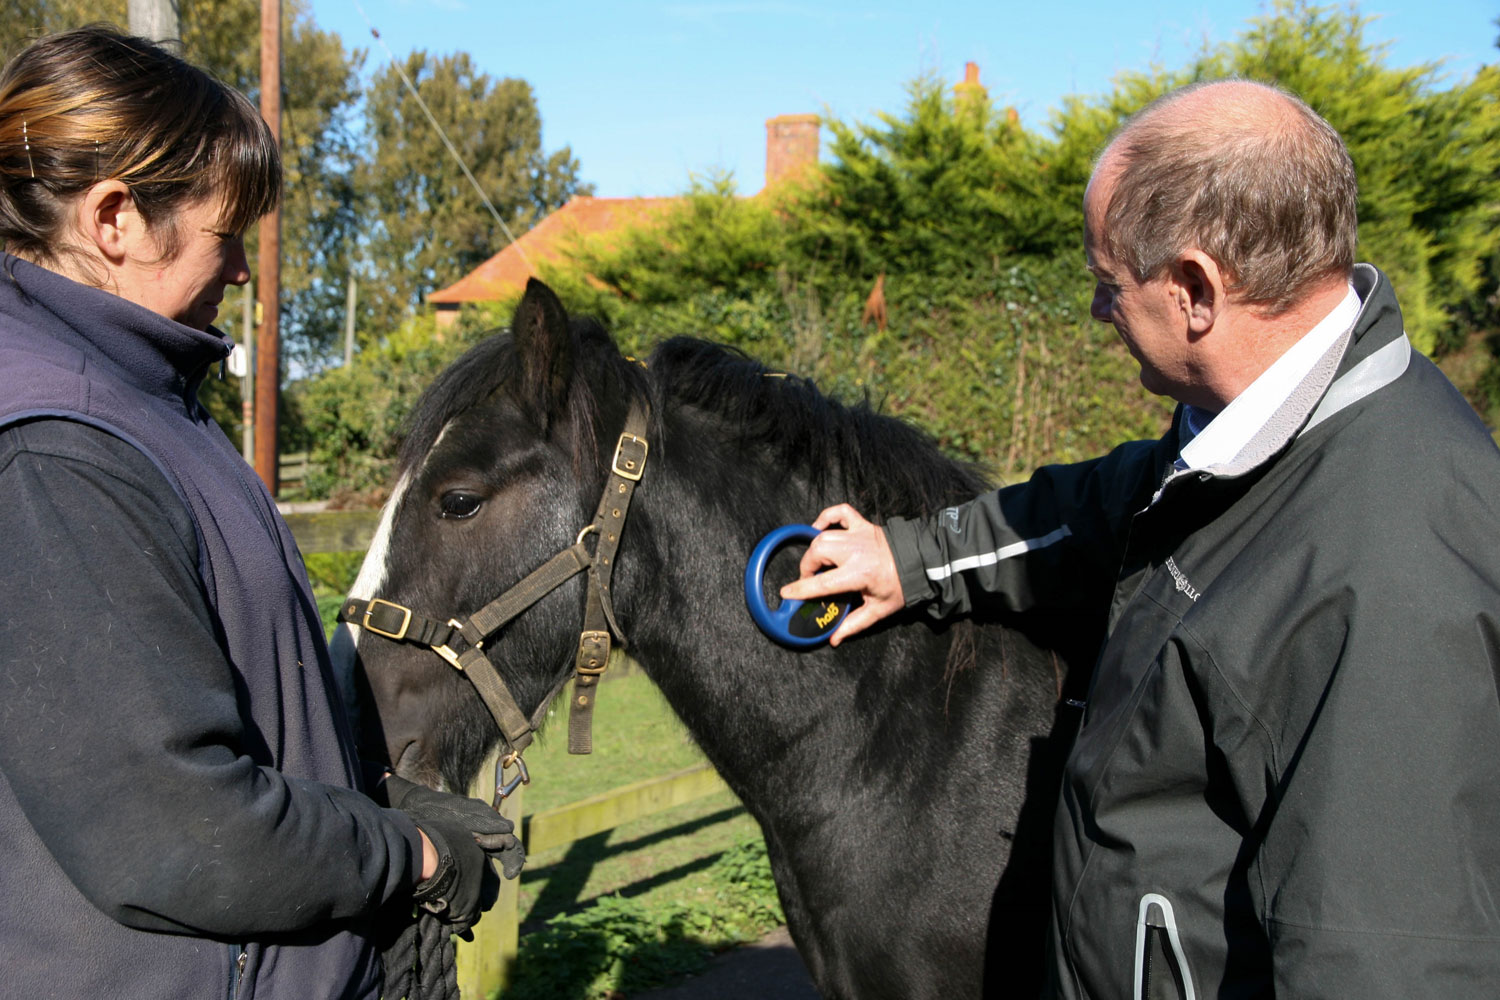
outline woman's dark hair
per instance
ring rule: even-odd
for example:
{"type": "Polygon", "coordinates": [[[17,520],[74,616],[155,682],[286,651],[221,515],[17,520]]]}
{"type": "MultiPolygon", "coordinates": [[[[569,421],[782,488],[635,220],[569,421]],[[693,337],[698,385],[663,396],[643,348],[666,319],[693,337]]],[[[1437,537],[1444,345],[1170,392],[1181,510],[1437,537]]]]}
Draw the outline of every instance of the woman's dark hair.
{"type": "Polygon", "coordinates": [[[239,233],[278,205],[283,174],[277,144],[261,116],[243,95],[149,41],[122,33],[104,24],[43,37],[22,51],[0,71],[0,236],[8,251],[45,263],[82,250],[67,245],[66,209],[72,200],[100,180],[117,179],[129,186],[135,204],[169,259],[180,245],[173,221],[181,208],[211,198],[223,205],[222,230],[239,233]]]}

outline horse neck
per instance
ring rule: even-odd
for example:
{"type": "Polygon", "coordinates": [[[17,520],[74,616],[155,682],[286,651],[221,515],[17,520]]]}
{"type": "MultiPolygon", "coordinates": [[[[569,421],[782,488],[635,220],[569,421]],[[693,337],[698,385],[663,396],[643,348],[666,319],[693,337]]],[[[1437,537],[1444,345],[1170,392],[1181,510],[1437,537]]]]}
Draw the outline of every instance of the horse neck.
{"type": "Polygon", "coordinates": [[[792,653],[761,634],[749,617],[742,588],[745,561],[760,536],[781,523],[810,520],[828,498],[813,496],[795,473],[769,466],[754,455],[704,448],[707,434],[669,418],[661,442],[654,442],[646,483],[636,496],[620,555],[615,598],[635,656],[724,776],[743,793],[786,762],[803,771],[810,766],[833,766],[881,740],[900,742],[904,729],[925,726],[942,713],[942,673],[948,639],[925,628],[890,630],[841,647],[792,653]],[[886,699],[904,702],[905,719],[867,725],[886,699]]]}

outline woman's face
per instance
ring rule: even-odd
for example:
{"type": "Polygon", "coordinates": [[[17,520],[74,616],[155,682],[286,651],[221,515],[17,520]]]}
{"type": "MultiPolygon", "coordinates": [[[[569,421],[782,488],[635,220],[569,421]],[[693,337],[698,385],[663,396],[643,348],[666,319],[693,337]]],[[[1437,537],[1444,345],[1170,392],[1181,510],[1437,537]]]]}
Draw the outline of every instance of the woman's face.
{"type": "Polygon", "coordinates": [[[115,274],[115,290],[123,297],[185,325],[204,331],[214,321],[228,285],[243,285],[250,277],[242,234],[224,232],[218,229],[223,212],[215,199],[190,204],[179,210],[175,218],[179,244],[176,255],[162,260],[159,243],[150,234],[139,246],[140,252],[130,254],[125,266],[115,274]]]}

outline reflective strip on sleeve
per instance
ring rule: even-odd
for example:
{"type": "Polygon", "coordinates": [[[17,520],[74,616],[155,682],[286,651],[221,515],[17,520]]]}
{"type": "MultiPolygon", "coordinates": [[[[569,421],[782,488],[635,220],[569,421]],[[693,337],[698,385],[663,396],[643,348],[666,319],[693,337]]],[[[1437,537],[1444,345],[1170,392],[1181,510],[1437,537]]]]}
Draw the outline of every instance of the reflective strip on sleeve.
{"type": "Polygon", "coordinates": [[[1070,528],[1065,525],[1045,535],[1032,539],[1027,539],[1007,544],[992,552],[956,559],[942,566],[926,568],[926,576],[933,581],[943,581],[957,573],[978,567],[992,565],[1004,560],[1035,550],[1047,547],[1072,534],[1070,528]]]}

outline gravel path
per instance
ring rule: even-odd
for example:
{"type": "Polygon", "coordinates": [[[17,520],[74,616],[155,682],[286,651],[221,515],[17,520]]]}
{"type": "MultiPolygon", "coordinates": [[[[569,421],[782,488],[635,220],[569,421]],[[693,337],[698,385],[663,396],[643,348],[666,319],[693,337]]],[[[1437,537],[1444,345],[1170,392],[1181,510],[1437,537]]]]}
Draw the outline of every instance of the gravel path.
{"type": "Polygon", "coordinates": [[[818,994],[784,926],[756,943],[731,950],[715,957],[704,972],[676,986],[636,994],[629,1000],[819,1000],[818,994]]]}

